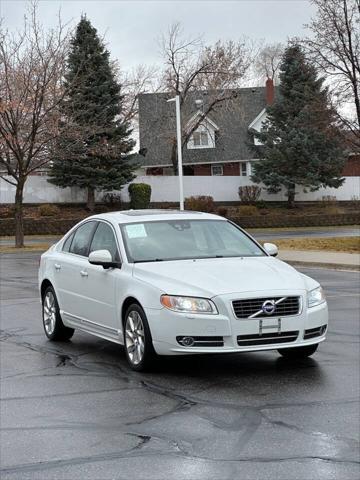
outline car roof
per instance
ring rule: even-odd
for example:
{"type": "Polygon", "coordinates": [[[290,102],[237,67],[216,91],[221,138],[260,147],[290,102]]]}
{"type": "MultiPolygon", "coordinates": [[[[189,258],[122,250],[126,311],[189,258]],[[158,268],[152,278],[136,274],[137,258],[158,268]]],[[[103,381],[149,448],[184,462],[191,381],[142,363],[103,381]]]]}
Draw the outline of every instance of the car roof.
{"type": "Polygon", "coordinates": [[[127,210],[104,213],[92,216],[91,218],[105,219],[115,223],[125,224],[130,223],[136,223],[149,221],[172,220],[183,219],[181,220],[200,219],[225,220],[224,218],[217,215],[207,213],[191,211],[185,211],[165,209],[148,209],[144,210],[127,210]]]}

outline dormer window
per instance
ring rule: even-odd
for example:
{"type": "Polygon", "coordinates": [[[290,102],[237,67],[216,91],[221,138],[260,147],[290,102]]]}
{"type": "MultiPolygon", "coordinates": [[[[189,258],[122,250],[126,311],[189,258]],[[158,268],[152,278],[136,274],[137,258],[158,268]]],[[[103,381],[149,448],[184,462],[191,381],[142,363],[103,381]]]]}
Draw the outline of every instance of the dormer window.
{"type": "Polygon", "coordinates": [[[195,131],[193,134],[193,146],[195,147],[200,146],[207,147],[209,144],[209,136],[207,131],[195,131]]]}
{"type": "MultiPolygon", "coordinates": [[[[207,117],[201,119],[201,122],[197,126],[191,135],[187,143],[187,149],[202,149],[215,148],[216,144],[216,132],[218,129],[217,125],[211,120],[207,117]]],[[[199,116],[202,113],[198,112],[189,120],[186,126],[186,130],[191,131],[194,127],[199,121],[199,116]]]]}

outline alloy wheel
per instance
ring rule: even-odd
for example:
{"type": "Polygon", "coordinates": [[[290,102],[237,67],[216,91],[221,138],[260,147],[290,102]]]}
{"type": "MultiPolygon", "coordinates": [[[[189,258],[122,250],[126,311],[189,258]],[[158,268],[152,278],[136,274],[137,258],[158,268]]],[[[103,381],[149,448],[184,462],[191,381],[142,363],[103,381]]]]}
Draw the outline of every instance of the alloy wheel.
{"type": "Polygon", "coordinates": [[[138,312],[133,310],[134,311],[129,312],[128,316],[126,320],[125,333],[125,344],[130,362],[135,365],[140,364],[144,356],[145,346],[145,338],[144,325],[141,317],[138,312]]]}
{"type": "Polygon", "coordinates": [[[47,334],[51,335],[54,333],[56,321],[56,308],[55,299],[54,295],[52,291],[48,291],[44,297],[43,306],[43,320],[45,329],[47,334]]]}

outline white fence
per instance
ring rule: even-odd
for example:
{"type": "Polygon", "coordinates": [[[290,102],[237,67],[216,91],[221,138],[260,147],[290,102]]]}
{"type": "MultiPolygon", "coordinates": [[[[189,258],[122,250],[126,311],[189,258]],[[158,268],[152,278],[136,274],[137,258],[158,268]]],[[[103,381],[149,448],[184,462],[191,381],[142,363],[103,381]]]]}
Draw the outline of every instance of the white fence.
{"type": "MultiPolygon", "coordinates": [[[[184,193],[185,197],[193,195],[211,195],[215,201],[239,201],[238,188],[242,185],[248,185],[252,183],[248,177],[230,176],[184,176],[184,193]]],[[[47,182],[46,176],[30,176],[25,185],[24,199],[25,203],[81,203],[86,201],[86,192],[76,188],[61,189],[47,182]]],[[[134,182],[138,183],[143,182],[152,186],[151,201],[156,202],[175,202],[179,199],[178,176],[138,176],[134,182]]],[[[327,195],[335,196],[340,201],[349,200],[360,197],[360,177],[346,177],[343,185],[338,189],[328,188],[319,190],[315,192],[304,193],[301,187],[297,188],[296,201],[316,201],[327,195]]],[[[15,196],[15,187],[0,179],[0,203],[13,203],[15,196]]],[[[267,193],[264,189],[260,197],[265,200],[281,201],[286,199],[285,192],[273,195],[267,193]]],[[[127,186],[121,192],[122,200],[127,202],[128,198],[127,186]]],[[[103,194],[101,192],[97,194],[97,200],[101,200],[103,194]]]]}

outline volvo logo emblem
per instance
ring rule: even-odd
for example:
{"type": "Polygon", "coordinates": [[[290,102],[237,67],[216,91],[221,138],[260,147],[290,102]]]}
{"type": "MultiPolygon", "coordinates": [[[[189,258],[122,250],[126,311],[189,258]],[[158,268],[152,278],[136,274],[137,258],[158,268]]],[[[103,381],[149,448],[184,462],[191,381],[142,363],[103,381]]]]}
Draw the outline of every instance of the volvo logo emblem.
{"type": "Polygon", "coordinates": [[[266,300],[262,305],[261,309],[265,314],[270,315],[274,313],[276,308],[276,305],[274,300],[266,300]]]}

